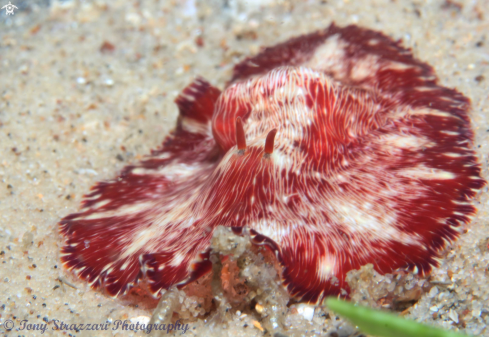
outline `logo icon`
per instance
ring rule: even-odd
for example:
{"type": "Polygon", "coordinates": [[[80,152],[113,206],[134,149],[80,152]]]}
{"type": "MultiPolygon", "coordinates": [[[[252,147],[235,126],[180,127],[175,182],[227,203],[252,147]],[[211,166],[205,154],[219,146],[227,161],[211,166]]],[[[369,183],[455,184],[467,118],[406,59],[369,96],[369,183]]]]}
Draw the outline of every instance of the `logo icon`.
{"type": "Polygon", "coordinates": [[[11,4],[10,0],[9,3],[1,8],[2,9],[6,8],[6,14],[9,15],[13,15],[14,13],[14,9],[18,9],[19,8],[12,4],[11,4]]]}

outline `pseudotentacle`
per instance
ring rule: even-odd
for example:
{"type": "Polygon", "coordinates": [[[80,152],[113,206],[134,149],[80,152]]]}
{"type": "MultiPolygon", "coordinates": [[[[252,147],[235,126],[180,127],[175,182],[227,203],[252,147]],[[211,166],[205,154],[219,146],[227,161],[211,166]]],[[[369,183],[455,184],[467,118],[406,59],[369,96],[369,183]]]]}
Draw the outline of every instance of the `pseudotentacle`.
{"type": "Polygon", "coordinates": [[[469,222],[475,211],[470,200],[484,184],[472,145],[473,136],[468,115],[470,101],[457,91],[440,86],[431,66],[413,58],[411,52],[381,33],[353,26],[339,28],[333,24],[329,28],[282,43],[236,65],[232,79],[222,92],[199,77],[175,99],[181,113],[176,128],[166,139],[161,147],[139,163],[126,167],[117,179],[96,184],[82,202],[82,210],[61,220],[60,231],[66,240],[61,253],[64,265],[96,288],[105,288],[110,295],[119,296],[145,277],[154,295],[173,285],[184,285],[211,270],[208,245],[217,225],[250,229],[254,243],[264,245],[274,251],[282,267],[282,279],[289,292],[300,300],[314,303],[328,295],[338,294],[347,287],[345,274],[370,262],[382,274],[401,267],[422,273],[429,272],[446,244],[456,239],[462,225],[469,222]]]}

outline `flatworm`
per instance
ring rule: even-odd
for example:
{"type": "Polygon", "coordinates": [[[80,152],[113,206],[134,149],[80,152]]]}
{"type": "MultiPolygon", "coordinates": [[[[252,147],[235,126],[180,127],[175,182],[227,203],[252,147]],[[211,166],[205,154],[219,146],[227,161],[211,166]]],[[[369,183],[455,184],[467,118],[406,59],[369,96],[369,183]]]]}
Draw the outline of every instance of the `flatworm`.
{"type": "Polygon", "coordinates": [[[112,296],[122,295],[144,278],[155,295],[173,285],[182,286],[210,271],[209,246],[214,229],[220,225],[231,227],[237,232],[244,228],[250,231],[255,244],[264,245],[274,252],[282,268],[283,283],[291,295],[302,301],[316,303],[327,295],[337,295],[348,288],[345,279],[346,272],[371,262],[380,274],[400,268],[426,274],[436,265],[441,250],[458,236],[462,225],[469,223],[476,210],[470,201],[484,184],[472,145],[473,136],[468,115],[470,101],[457,91],[439,85],[432,67],[414,58],[409,50],[381,33],[355,26],[339,27],[333,24],[327,29],[299,37],[269,48],[235,66],[233,76],[223,93],[200,77],[182,91],[176,100],[180,113],[176,129],[165,139],[162,146],[141,162],[126,167],[116,179],[96,184],[82,202],[82,210],[60,220],[60,231],[66,241],[60,253],[63,264],[95,288],[103,288],[112,296]]]}

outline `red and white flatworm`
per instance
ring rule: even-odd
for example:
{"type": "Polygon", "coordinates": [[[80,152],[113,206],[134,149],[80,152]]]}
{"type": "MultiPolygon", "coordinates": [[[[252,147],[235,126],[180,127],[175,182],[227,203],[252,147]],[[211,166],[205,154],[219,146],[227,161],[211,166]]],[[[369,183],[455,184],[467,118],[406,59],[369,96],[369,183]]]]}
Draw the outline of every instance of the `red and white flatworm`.
{"type": "Polygon", "coordinates": [[[348,288],[345,279],[346,272],[371,262],[381,274],[402,268],[425,274],[436,266],[440,251],[457,237],[462,225],[468,223],[476,211],[470,200],[484,184],[472,145],[473,136],[468,115],[470,101],[457,91],[440,86],[431,66],[413,58],[411,52],[381,33],[353,26],[342,28],[332,25],[324,30],[296,38],[270,48],[236,65],[232,79],[223,92],[199,78],[185,88],[176,101],[180,111],[178,125],[157,150],[140,163],[126,167],[115,180],[96,184],[82,202],[82,210],[61,220],[60,231],[65,239],[61,258],[64,265],[95,288],[103,288],[112,296],[121,295],[145,277],[154,295],[173,285],[184,285],[211,270],[208,245],[217,225],[250,229],[254,244],[262,244],[274,251],[282,267],[283,282],[290,294],[303,301],[314,303],[328,295],[335,295],[348,288]]]}

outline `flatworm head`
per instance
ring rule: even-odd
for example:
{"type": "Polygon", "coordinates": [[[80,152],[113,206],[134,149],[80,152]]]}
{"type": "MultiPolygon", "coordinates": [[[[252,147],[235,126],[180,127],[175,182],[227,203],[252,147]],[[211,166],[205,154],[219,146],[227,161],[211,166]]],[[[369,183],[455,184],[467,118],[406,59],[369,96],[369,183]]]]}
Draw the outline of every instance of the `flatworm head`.
{"type": "Polygon", "coordinates": [[[441,250],[457,237],[462,225],[468,223],[475,210],[470,200],[484,184],[472,145],[473,136],[468,116],[469,100],[456,91],[439,86],[431,67],[413,58],[410,52],[380,33],[353,26],[342,28],[331,25],[328,29],[287,41],[237,65],[232,79],[222,93],[199,77],[175,100],[181,112],[177,127],[158,150],[139,163],[126,167],[117,179],[95,185],[83,201],[82,210],[61,220],[60,231],[66,241],[62,251],[63,264],[96,288],[104,288],[112,297],[123,293],[145,277],[154,295],[173,285],[183,286],[210,270],[209,245],[214,229],[220,225],[231,227],[236,231],[249,230],[255,244],[264,245],[275,253],[282,267],[282,279],[289,292],[299,300],[316,303],[328,295],[344,295],[348,288],[345,278],[347,272],[371,262],[377,271],[384,273],[402,268],[426,274],[435,266],[441,250]]]}

